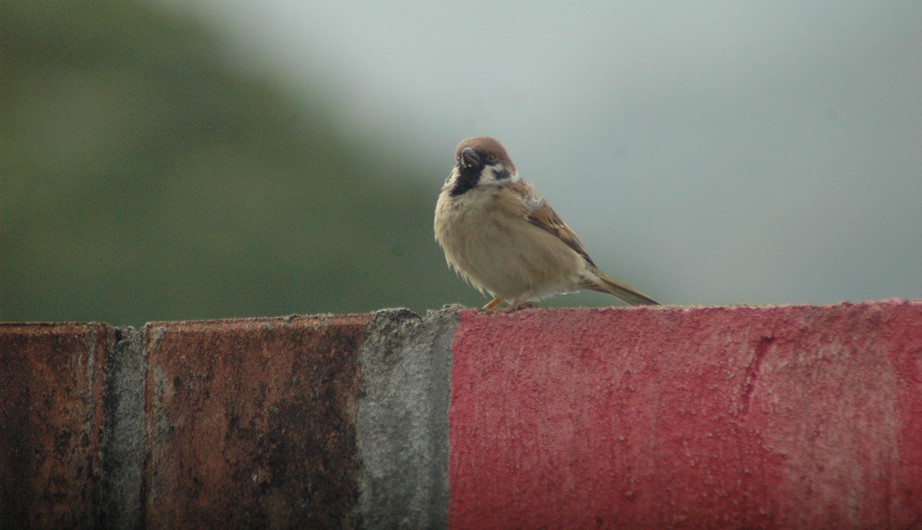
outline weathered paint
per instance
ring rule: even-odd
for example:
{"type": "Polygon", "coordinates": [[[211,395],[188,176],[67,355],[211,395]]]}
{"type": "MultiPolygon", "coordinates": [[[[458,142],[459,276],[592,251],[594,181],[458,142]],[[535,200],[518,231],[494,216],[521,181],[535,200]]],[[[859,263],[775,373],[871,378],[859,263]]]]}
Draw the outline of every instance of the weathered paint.
{"type": "Polygon", "coordinates": [[[145,328],[149,367],[146,388],[149,452],[145,479],[146,507],[144,526],[151,528],[207,527],[288,527],[319,528],[355,526],[359,493],[354,421],[360,395],[359,357],[370,314],[147,324],[145,328]]]}
{"type": "Polygon", "coordinates": [[[92,323],[36,323],[32,324],[0,324],[0,528],[74,528],[95,526],[100,508],[99,487],[101,468],[101,439],[103,431],[104,372],[107,352],[116,342],[116,330],[109,325],[92,323]]]}
{"type": "Polygon", "coordinates": [[[904,527],[922,524],[922,302],[887,301],[829,306],[527,310],[508,315],[484,315],[464,310],[455,339],[450,418],[450,527],[458,528],[869,527],[904,527]]]}

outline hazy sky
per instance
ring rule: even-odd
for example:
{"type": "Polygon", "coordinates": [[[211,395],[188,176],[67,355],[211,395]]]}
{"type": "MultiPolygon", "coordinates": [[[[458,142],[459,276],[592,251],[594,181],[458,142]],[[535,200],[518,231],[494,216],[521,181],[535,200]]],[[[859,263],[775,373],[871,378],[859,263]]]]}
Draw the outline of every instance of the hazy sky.
{"type": "MultiPolygon", "coordinates": [[[[294,86],[320,87],[344,108],[343,122],[431,170],[432,202],[452,164],[453,147],[462,138],[486,133],[501,138],[520,170],[580,234],[600,267],[667,302],[689,304],[764,303],[818,303],[896,297],[922,298],[922,2],[558,2],[492,2],[211,0],[198,2],[197,13],[217,27],[229,29],[232,53],[244,59],[245,68],[284,75],[294,86]]],[[[179,0],[158,1],[179,8],[179,0]]]]}

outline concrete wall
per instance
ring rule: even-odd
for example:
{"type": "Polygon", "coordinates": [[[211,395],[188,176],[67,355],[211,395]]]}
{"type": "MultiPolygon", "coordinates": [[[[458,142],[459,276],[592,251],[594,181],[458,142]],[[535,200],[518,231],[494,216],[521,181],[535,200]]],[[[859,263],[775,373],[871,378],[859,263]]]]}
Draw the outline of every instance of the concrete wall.
{"type": "Polygon", "coordinates": [[[0,324],[0,528],[364,527],[369,528],[560,528],[763,527],[767,528],[922,527],[922,302],[886,301],[821,307],[648,308],[527,310],[510,315],[483,315],[450,307],[421,318],[402,309],[370,314],[151,323],[139,330],[92,323],[0,324]]]}

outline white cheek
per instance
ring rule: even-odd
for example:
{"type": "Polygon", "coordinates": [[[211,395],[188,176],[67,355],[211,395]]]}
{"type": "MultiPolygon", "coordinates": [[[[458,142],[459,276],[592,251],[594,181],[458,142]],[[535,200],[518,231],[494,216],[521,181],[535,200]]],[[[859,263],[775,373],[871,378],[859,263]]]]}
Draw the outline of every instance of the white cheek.
{"type": "Polygon", "coordinates": [[[481,179],[481,183],[487,185],[501,186],[516,182],[520,180],[519,175],[514,170],[512,173],[501,179],[496,177],[497,173],[503,173],[509,171],[506,167],[501,165],[497,167],[491,166],[486,166],[484,173],[481,179]]]}

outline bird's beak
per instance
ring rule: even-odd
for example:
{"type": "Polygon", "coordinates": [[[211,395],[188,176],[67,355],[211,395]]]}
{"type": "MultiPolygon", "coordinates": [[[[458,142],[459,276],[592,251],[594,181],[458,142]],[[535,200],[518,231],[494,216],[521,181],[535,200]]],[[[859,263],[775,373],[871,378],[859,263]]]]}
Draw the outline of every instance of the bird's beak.
{"type": "Polygon", "coordinates": [[[478,166],[482,163],[480,157],[473,148],[467,147],[462,150],[460,157],[460,162],[463,167],[471,167],[478,166]]]}

